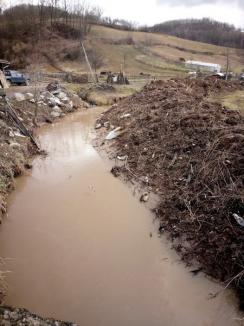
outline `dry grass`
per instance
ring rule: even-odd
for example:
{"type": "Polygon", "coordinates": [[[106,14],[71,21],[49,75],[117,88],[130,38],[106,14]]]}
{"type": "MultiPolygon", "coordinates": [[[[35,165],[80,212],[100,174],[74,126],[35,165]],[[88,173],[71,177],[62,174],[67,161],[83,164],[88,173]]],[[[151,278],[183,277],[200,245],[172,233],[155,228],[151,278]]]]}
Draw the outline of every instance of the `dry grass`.
{"type": "Polygon", "coordinates": [[[209,99],[210,102],[216,102],[220,103],[224,106],[232,110],[238,110],[243,116],[244,114],[244,91],[240,90],[229,93],[224,93],[209,99]]]}
{"type": "MultiPolygon", "coordinates": [[[[171,71],[173,66],[173,70],[182,72],[182,66],[179,60],[181,58],[188,60],[202,60],[207,62],[220,63],[224,68],[226,61],[225,55],[226,53],[226,48],[203,43],[186,40],[167,35],[152,33],[136,32],[132,32],[117,30],[101,26],[93,26],[89,39],[87,43],[96,46],[97,51],[101,51],[105,56],[107,60],[105,67],[110,68],[115,71],[119,70],[120,66],[124,59],[124,55],[126,55],[126,61],[127,71],[133,73],[137,73],[141,71],[160,74],[167,70],[171,71]],[[132,39],[135,44],[126,45],[127,39],[132,39]],[[138,56],[145,56],[138,63],[138,56]]],[[[231,69],[236,72],[241,72],[244,67],[244,62],[243,60],[244,54],[243,50],[230,49],[231,65],[231,69]]]]}
{"type": "MultiPolygon", "coordinates": [[[[100,70],[104,70],[116,72],[120,71],[121,67],[125,62],[125,71],[127,75],[138,75],[142,72],[153,76],[172,77],[177,77],[184,76],[186,72],[184,65],[180,59],[191,60],[199,60],[221,64],[224,70],[226,61],[225,54],[227,48],[182,39],[175,37],[161,34],[138,32],[131,32],[109,28],[102,26],[92,26],[92,29],[85,42],[87,48],[91,48],[104,57],[104,63],[100,70]]],[[[56,68],[63,70],[78,73],[88,72],[88,70],[85,62],[79,54],[79,41],[64,39],[60,37],[52,41],[45,41],[38,45],[43,55],[47,54],[43,63],[42,68],[50,72],[60,70],[56,68]],[[77,52],[77,57],[72,60],[64,59],[75,51],[77,52]]],[[[244,68],[244,50],[230,49],[230,57],[231,69],[239,74],[244,68]]],[[[35,62],[35,58],[31,58],[31,61],[35,62]]]]}

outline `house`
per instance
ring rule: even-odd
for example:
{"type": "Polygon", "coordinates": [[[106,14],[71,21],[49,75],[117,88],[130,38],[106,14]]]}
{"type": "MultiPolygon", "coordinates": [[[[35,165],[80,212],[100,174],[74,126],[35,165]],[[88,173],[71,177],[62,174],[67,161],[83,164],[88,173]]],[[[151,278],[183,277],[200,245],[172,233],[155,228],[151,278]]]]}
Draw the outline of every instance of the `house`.
{"type": "Polygon", "coordinates": [[[220,73],[221,71],[221,65],[217,64],[204,62],[198,61],[186,61],[185,65],[187,69],[193,70],[196,71],[205,71],[215,73],[220,73]]]}

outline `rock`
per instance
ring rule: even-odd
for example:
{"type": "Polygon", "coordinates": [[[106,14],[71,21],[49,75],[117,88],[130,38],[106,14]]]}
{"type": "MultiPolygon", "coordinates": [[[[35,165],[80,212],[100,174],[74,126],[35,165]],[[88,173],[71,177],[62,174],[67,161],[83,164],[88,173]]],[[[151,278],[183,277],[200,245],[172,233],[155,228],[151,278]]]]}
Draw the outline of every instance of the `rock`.
{"type": "Polygon", "coordinates": [[[47,88],[46,86],[47,91],[52,92],[58,91],[59,87],[59,83],[56,81],[54,82],[52,82],[47,85],[47,88]]]}
{"type": "Polygon", "coordinates": [[[60,101],[61,100],[56,97],[51,97],[50,99],[49,97],[49,102],[50,106],[53,106],[60,105],[60,106],[64,104],[60,101]]]}
{"type": "Polygon", "coordinates": [[[25,95],[21,93],[14,93],[14,97],[16,101],[21,102],[26,100],[25,95]]]}
{"type": "Polygon", "coordinates": [[[62,111],[60,107],[56,105],[57,106],[55,106],[51,109],[56,112],[62,113],[62,111]]]}
{"type": "Polygon", "coordinates": [[[44,92],[42,92],[40,96],[40,99],[45,100],[49,99],[53,97],[53,94],[49,93],[51,92],[46,91],[44,92]]]}
{"type": "Polygon", "coordinates": [[[73,101],[70,100],[68,104],[65,106],[69,109],[72,110],[74,105],[73,106],[73,101]]]}
{"type": "Polygon", "coordinates": [[[58,112],[53,111],[52,113],[51,111],[51,116],[55,118],[59,117],[62,115],[58,112]]]}
{"type": "Polygon", "coordinates": [[[34,99],[34,95],[31,93],[26,93],[25,96],[27,100],[29,100],[34,99]]]}
{"type": "Polygon", "coordinates": [[[77,94],[74,94],[70,96],[70,98],[73,102],[74,107],[77,108],[89,108],[90,106],[87,102],[83,101],[77,94]]]}
{"type": "Polygon", "coordinates": [[[66,93],[65,93],[62,91],[60,91],[56,96],[62,101],[66,99],[67,99],[67,97],[66,93]]]}

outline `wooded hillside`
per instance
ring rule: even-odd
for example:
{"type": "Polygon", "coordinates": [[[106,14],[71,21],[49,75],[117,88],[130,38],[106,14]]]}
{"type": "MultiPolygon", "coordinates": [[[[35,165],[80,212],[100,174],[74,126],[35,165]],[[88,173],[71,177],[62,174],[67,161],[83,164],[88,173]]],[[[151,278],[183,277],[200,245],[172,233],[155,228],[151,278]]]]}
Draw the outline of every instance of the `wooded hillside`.
{"type": "Polygon", "coordinates": [[[232,25],[225,23],[218,22],[207,18],[202,19],[192,19],[178,20],[170,21],[155,25],[149,28],[144,28],[144,30],[152,32],[164,33],[182,38],[200,42],[203,42],[222,46],[240,48],[244,48],[244,33],[239,29],[237,29],[232,25]]]}

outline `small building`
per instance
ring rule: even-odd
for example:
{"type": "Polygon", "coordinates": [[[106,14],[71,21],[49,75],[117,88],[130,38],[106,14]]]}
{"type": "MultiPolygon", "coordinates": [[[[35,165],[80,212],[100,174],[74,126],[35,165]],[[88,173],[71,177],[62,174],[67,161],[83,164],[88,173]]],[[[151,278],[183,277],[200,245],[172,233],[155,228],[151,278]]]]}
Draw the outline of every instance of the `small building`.
{"type": "Polygon", "coordinates": [[[206,71],[214,73],[220,73],[221,71],[221,65],[217,64],[204,62],[198,61],[186,61],[185,65],[187,69],[193,70],[196,71],[206,71]]]}

